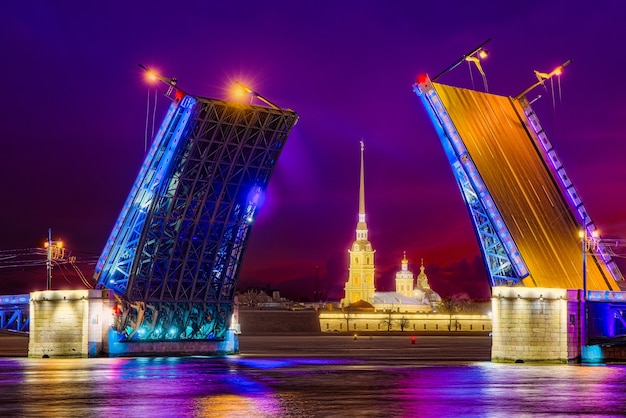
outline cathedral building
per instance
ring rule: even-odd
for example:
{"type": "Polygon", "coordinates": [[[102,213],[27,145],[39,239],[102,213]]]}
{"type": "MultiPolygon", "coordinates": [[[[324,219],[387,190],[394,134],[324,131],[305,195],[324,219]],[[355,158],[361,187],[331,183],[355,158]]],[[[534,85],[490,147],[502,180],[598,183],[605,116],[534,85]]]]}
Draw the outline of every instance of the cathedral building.
{"type": "Polygon", "coordinates": [[[408,261],[405,253],[401,263],[401,270],[396,273],[396,292],[376,292],[374,280],[375,274],[374,250],[368,238],[368,230],[366,221],[364,185],[364,145],[361,140],[360,155],[360,173],[359,206],[358,220],[356,230],[356,238],[349,250],[349,267],[348,278],[344,287],[344,297],[341,301],[342,307],[368,307],[377,311],[414,312],[431,312],[434,304],[438,303],[441,299],[438,294],[431,289],[424,271],[423,260],[416,285],[413,273],[408,270],[408,261]]]}

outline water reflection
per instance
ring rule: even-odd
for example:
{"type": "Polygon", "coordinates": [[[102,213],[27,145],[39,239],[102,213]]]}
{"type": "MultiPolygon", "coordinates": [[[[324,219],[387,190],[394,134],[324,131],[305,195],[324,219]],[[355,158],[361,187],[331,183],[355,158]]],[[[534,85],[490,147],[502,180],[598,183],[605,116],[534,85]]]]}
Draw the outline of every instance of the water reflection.
{"type": "Polygon", "coordinates": [[[157,416],[237,417],[320,416],[447,416],[563,416],[567,415],[622,416],[626,410],[624,400],[626,393],[626,365],[592,366],[543,366],[494,364],[489,362],[428,364],[421,362],[392,361],[383,359],[271,358],[237,356],[226,358],[195,357],[181,358],[62,359],[0,359],[0,416],[157,416]]]}

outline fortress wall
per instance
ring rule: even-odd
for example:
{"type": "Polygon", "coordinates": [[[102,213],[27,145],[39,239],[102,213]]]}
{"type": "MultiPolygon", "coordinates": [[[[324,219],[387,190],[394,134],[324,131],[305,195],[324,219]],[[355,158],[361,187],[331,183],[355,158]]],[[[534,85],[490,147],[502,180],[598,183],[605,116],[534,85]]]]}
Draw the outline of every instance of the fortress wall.
{"type": "Polygon", "coordinates": [[[269,333],[313,333],[320,332],[320,324],[317,311],[311,310],[299,311],[277,310],[249,310],[240,308],[238,313],[239,315],[238,319],[241,327],[241,333],[247,335],[269,333]]]}
{"type": "Polygon", "coordinates": [[[319,314],[320,327],[323,332],[385,332],[389,331],[424,332],[452,331],[483,332],[492,331],[491,318],[486,315],[461,313],[452,315],[442,314],[367,312],[335,311],[324,311],[319,314]]]}

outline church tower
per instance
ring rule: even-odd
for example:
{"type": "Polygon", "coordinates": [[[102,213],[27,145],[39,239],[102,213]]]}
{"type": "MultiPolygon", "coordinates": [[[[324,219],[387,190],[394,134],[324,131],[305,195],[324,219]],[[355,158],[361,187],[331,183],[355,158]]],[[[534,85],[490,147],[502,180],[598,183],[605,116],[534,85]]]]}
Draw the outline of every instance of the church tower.
{"type": "Polygon", "coordinates": [[[404,296],[408,297],[412,297],[413,295],[414,276],[412,272],[408,270],[408,261],[406,257],[406,252],[404,252],[404,256],[402,262],[400,271],[396,273],[396,279],[395,277],[396,287],[396,292],[404,296]]]}
{"type": "Polygon", "coordinates": [[[363,156],[364,146],[363,140],[360,143],[360,177],[359,208],[358,221],[356,231],[356,239],[353,243],[351,249],[348,250],[350,259],[349,268],[349,276],[344,288],[345,296],[342,301],[344,307],[361,300],[372,304],[375,290],[374,281],[375,266],[374,268],[374,255],[375,251],[368,239],[368,232],[365,215],[364,178],[364,160],[363,156]]]}
{"type": "Polygon", "coordinates": [[[423,262],[423,257],[421,260],[420,272],[417,278],[417,287],[422,290],[430,289],[427,276],[425,273],[425,268],[423,262]]]}

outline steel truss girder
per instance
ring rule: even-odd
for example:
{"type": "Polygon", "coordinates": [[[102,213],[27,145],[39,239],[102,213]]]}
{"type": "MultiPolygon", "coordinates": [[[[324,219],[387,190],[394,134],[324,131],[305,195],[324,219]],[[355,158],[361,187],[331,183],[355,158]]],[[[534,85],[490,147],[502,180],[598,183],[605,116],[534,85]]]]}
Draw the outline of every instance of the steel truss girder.
{"type": "Polygon", "coordinates": [[[490,273],[491,286],[513,285],[519,283],[520,279],[515,273],[511,262],[483,205],[471,184],[467,175],[458,161],[452,163],[453,170],[473,223],[474,228],[480,243],[483,256],[490,273]]]}
{"type": "Polygon", "coordinates": [[[2,306],[0,308],[0,330],[8,330],[24,332],[29,332],[29,307],[27,303],[26,305],[2,306]]]}
{"type": "Polygon", "coordinates": [[[233,303],[173,302],[161,302],[151,303],[122,301],[119,305],[112,329],[118,333],[118,342],[129,341],[170,341],[193,340],[224,340],[230,323],[230,318],[233,311],[233,303]]]}
{"type": "Polygon", "coordinates": [[[25,332],[29,332],[30,306],[29,308],[30,295],[26,294],[20,294],[18,295],[8,295],[0,296],[0,330],[7,330],[25,332]]]}
{"type": "MultiPolygon", "coordinates": [[[[99,286],[109,288],[128,302],[145,304],[163,317],[163,308],[183,313],[182,306],[198,311],[196,304],[207,304],[201,311],[232,305],[238,273],[249,234],[263,193],[290,131],[299,117],[291,110],[236,104],[205,98],[186,96],[173,104],[158,133],[97,266],[95,276],[99,286]]],[[[203,333],[194,331],[194,338],[203,333]]],[[[213,334],[221,335],[225,329],[213,334]]]]}
{"type": "Polygon", "coordinates": [[[489,192],[464,145],[460,136],[429,79],[425,79],[414,86],[414,91],[421,99],[437,132],[453,172],[472,221],[473,227],[479,241],[483,258],[489,270],[490,286],[517,285],[529,274],[516,246],[489,192]]]}

